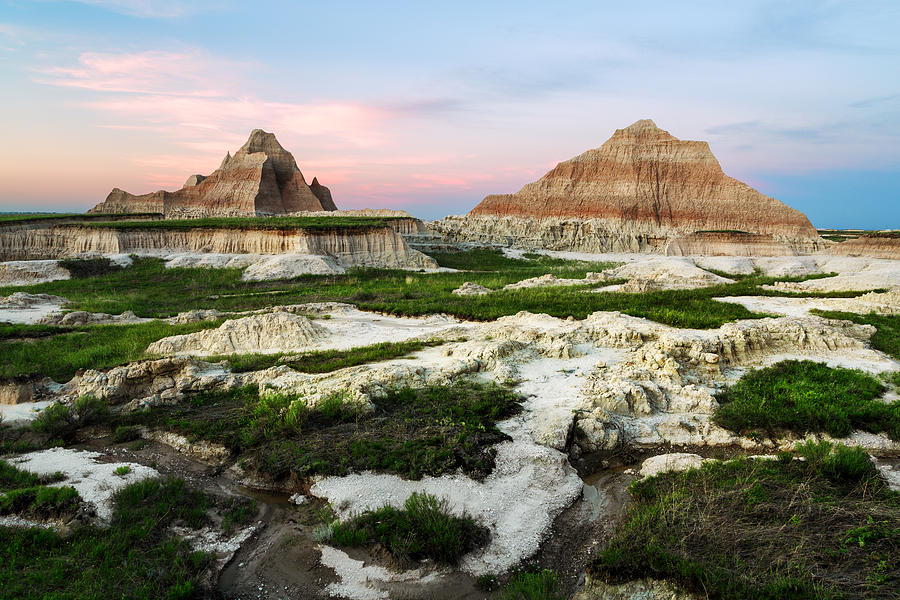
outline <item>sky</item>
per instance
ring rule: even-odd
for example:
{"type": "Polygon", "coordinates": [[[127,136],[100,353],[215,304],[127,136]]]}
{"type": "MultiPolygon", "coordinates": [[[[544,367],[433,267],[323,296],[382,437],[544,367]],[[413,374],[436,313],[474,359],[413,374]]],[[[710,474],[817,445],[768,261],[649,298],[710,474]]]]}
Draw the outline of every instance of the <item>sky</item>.
{"type": "Polygon", "coordinates": [[[900,1],[843,2],[793,0],[789,2],[549,1],[438,2],[161,0],[0,0],[0,211],[82,211],[103,200],[114,186],[136,193],[179,188],[191,173],[209,174],[257,128],[272,131],[297,160],[304,176],[329,186],[339,208],[391,207],[428,219],[467,212],[487,194],[514,192],[562,161],[602,144],[615,130],[647,117],[680,139],[707,140],[726,173],[806,213],[816,227],[900,229],[900,1]]]}

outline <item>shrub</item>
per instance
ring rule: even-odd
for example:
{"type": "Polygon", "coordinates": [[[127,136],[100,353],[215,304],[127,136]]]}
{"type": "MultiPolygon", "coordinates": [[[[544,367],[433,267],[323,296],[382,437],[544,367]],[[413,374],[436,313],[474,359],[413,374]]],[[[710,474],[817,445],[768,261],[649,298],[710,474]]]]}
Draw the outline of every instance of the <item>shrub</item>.
{"type": "Polygon", "coordinates": [[[446,564],[456,564],[465,553],[486,544],[489,532],[467,515],[459,517],[451,515],[447,501],[425,493],[413,493],[406,501],[402,510],[387,506],[364,512],[348,520],[334,525],[331,539],[339,545],[358,546],[379,543],[386,547],[394,557],[416,560],[427,558],[446,564]]]}
{"type": "Polygon", "coordinates": [[[118,271],[122,270],[123,266],[113,263],[109,258],[101,257],[100,258],[84,259],[74,259],[60,260],[59,265],[68,271],[73,279],[77,279],[101,276],[118,271]]]}
{"type": "Polygon", "coordinates": [[[55,402],[42,410],[32,422],[31,427],[34,432],[39,433],[47,434],[51,437],[57,437],[64,431],[68,429],[71,425],[69,408],[65,405],[59,402],[55,402]]]}
{"type": "Polygon", "coordinates": [[[113,436],[113,443],[123,443],[138,440],[140,437],[140,432],[138,427],[134,426],[119,426],[114,429],[113,436]]]}
{"type": "Polygon", "coordinates": [[[802,456],[822,475],[834,481],[858,482],[875,475],[877,471],[867,452],[858,446],[851,447],[841,444],[834,445],[824,440],[817,442],[808,439],[805,443],[797,444],[795,448],[796,452],[802,456]]]}
{"type": "Polygon", "coordinates": [[[540,571],[526,572],[520,572],[513,575],[504,589],[503,600],[563,600],[564,596],[559,588],[557,573],[553,571],[545,569],[540,571]]]}
{"type": "Polygon", "coordinates": [[[124,476],[131,473],[131,467],[127,465],[123,465],[118,467],[114,470],[114,474],[120,476],[124,476]]]}

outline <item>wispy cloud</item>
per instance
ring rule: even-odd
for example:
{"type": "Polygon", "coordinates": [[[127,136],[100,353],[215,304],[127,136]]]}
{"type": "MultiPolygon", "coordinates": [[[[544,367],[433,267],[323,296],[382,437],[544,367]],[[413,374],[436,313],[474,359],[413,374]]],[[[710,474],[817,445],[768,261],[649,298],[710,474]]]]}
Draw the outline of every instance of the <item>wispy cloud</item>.
{"type": "Polygon", "coordinates": [[[40,69],[36,71],[35,81],[43,84],[84,89],[89,91],[182,96],[218,97],[229,93],[226,75],[237,76],[250,65],[243,63],[221,59],[195,49],[180,52],[160,51],[148,51],[136,53],[103,53],[91,52],[79,54],[78,65],[40,69]]]}
{"type": "Polygon", "coordinates": [[[177,18],[223,8],[227,6],[226,2],[214,0],[71,0],[78,3],[102,7],[123,14],[145,18],[159,18],[166,19],[177,18]]]}

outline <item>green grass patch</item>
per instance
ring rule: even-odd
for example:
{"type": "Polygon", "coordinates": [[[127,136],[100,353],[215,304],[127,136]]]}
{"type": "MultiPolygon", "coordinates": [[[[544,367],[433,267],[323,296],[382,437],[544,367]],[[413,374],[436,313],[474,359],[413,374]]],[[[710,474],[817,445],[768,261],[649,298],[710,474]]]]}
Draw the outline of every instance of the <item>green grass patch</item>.
{"type": "Polygon", "coordinates": [[[61,481],[65,479],[61,472],[48,476],[36,475],[32,473],[21,469],[4,460],[0,460],[0,492],[33,487],[61,481]]]}
{"type": "Polygon", "coordinates": [[[523,275],[532,272],[537,276],[549,272],[562,276],[568,272],[602,271],[616,266],[621,263],[605,262],[579,261],[556,258],[541,254],[529,253],[524,254],[522,259],[511,258],[506,256],[499,250],[476,249],[463,252],[449,253],[434,253],[430,254],[438,263],[442,267],[479,272],[493,272],[514,271],[523,275]]]}
{"type": "Polygon", "coordinates": [[[171,219],[148,221],[115,221],[82,223],[84,227],[124,230],[187,230],[205,228],[247,230],[300,230],[313,231],[352,230],[365,230],[390,226],[390,222],[404,217],[373,217],[318,216],[314,217],[216,217],[192,219],[171,219]]]}
{"type": "MultiPolygon", "coordinates": [[[[586,286],[500,290],[504,286],[545,272],[578,279],[604,265],[544,258],[535,261],[508,259],[497,253],[472,252],[438,256],[441,260],[482,270],[445,273],[418,273],[396,270],[357,269],[341,275],[308,275],[289,280],[262,282],[244,282],[239,269],[165,268],[161,259],[137,258],[131,268],[97,277],[0,289],[0,296],[19,291],[56,294],[70,299],[72,309],[119,314],[128,309],[143,317],[168,317],[185,310],[211,308],[227,311],[252,310],[274,305],[333,301],[354,303],[362,309],[409,316],[444,313],[471,320],[491,320],[525,310],[560,317],[584,318],[595,311],[618,311],[679,327],[712,328],[739,319],[763,317],[738,304],[717,302],[714,297],[744,295],[793,296],[802,295],[759,288],[778,279],[755,274],[733,283],[692,290],[659,291],[637,294],[611,292],[589,293],[586,286]],[[484,296],[458,297],[451,292],[468,280],[498,291],[484,296]]],[[[860,293],[805,294],[814,297],[853,296],[860,293]]]]}
{"type": "Polygon", "coordinates": [[[560,588],[557,573],[551,570],[544,569],[539,571],[521,571],[513,574],[507,583],[501,595],[502,600],[564,600],[566,597],[560,588]]]}
{"type": "Polygon", "coordinates": [[[847,320],[860,324],[867,324],[875,326],[878,331],[870,338],[870,342],[873,347],[891,356],[896,359],[900,359],[900,315],[894,315],[860,314],[847,312],[829,311],[823,311],[814,308],[811,313],[827,318],[847,320]]]}
{"type": "Polygon", "coordinates": [[[80,502],[80,498],[76,490],[69,486],[56,487],[44,486],[31,487],[15,489],[0,495],[0,515],[16,515],[29,519],[34,519],[42,521],[61,518],[74,515],[80,502]]]}
{"type": "Polygon", "coordinates": [[[30,222],[34,222],[58,220],[69,220],[76,219],[80,221],[89,221],[96,220],[101,221],[108,220],[114,217],[119,218],[158,218],[162,216],[157,213],[138,213],[117,215],[103,214],[69,213],[0,213],[0,225],[13,224],[22,224],[30,222]]]}
{"type": "Polygon", "coordinates": [[[175,406],[154,408],[148,412],[122,415],[114,419],[113,426],[142,425],[178,432],[192,439],[205,439],[225,445],[246,469],[278,481],[293,475],[342,475],[367,470],[396,473],[414,480],[426,475],[438,476],[459,469],[473,477],[483,477],[493,469],[496,451],[490,446],[510,438],[496,428],[496,423],[521,411],[520,398],[504,388],[465,382],[450,386],[392,390],[376,402],[375,412],[362,412],[339,394],[326,398],[312,409],[301,398],[273,393],[260,396],[255,386],[224,392],[201,393],[175,406]]]}
{"type": "Polygon", "coordinates": [[[426,348],[444,344],[441,340],[387,342],[345,350],[328,350],[302,353],[248,354],[237,354],[208,357],[204,360],[211,362],[227,361],[232,372],[247,372],[261,370],[280,365],[286,365],[297,371],[307,373],[323,373],[357,365],[387,360],[408,355],[426,348]]]}
{"type": "Polygon", "coordinates": [[[456,564],[463,555],[486,544],[489,538],[489,531],[468,515],[456,516],[451,514],[447,501],[425,493],[413,493],[405,502],[403,509],[386,506],[373,510],[368,510],[347,520],[333,525],[331,541],[341,546],[367,546],[379,543],[388,550],[396,560],[415,560],[430,559],[445,564],[456,564]]]}
{"type": "Polygon", "coordinates": [[[209,554],[192,552],[187,543],[172,533],[170,527],[178,525],[196,529],[210,522],[207,512],[213,504],[205,494],[188,489],[182,479],[149,479],[127,486],[115,494],[112,522],[108,528],[81,526],[74,528],[69,535],[63,536],[51,530],[0,527],[0,586],[4,597],[36,600],[50,598],[65,600],[112,598],[184,599],[198,597],[201,587],[201,580],[211,560],[209,554]]]}
{"type": "Polygon", "coordinates": [[[50,377],[59,382],[67,382],[80,369],[102,369],[145,358],[145,350],[149,344],[164,337],[194,332],[218,326],[222,322],[214,321],[174,325],[158,321],[137,324],[80,326],[72,328],[22,325],[0,329],[0,334],[14,337],[13,331],[19,330],[21,337],[26,338],[31,334],[39,333],[42,337],[5,342],[0,353],[0,380],[41,375],[50,377]]]}
{"type": "Polygon", "coordinates": [[[874,433],[886,432],[894,439],[900,439],[900,401],[889,404],[876,399],[887,389],[878,379],[861,371],[842,368],[831,368],[821,362],[788,360],[744,375],[738,382],[719,393],[716,398],[720,404],[713,417],[716,424],[736,432],[761,431],[773,436],[780,430],[787,430],[800,434],[824,432],[836,437],[845,437],[857,429],[874,433]]]}
{"type": "Polygon", "coordinates": [[[808,460],[795,460],[786,452],[777,461],[744,459],[705,463],[700,469],[637,480],[630,489],[633,500],[625,518],[607,547],[598,553],[588,568],[590,575],[614,583],[646,577],[673,580],[705,597],[755,600],[865,598],[895,598],[900,585],[900,573],[893,567],[900,558],[900,494],[888,490],[864,451],[857,448],[833,447],[827,444],[810,444],[798,449],[808,460]]]}

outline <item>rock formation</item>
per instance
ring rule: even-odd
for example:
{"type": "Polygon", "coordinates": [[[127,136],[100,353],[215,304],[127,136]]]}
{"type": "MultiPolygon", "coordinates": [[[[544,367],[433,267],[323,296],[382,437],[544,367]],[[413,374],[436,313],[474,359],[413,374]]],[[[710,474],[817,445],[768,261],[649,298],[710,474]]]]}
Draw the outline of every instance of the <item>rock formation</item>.
{"type": "Polygon", "coordinates": [[[864,256],[878,258],[900,260],[900,232],[896,231],[889,232],[878,232],[845,241],[832,246],[824,252],[825,254],[849,256],[864,256]]]}
{"type": "MultiPolygon", "coordinates": [[[[282,255],[314,255],[331,259],[334,264],[341,267],[366,266],[385,268],[437,268],[433,259],[408,247],[400,234],[387,224],[374,224],[370,227],[346,228],[253,228],[241,229],[202,227],[173,229],[159,228],[132,228],[93,227],[85,225],[63,225],[44,228],[22,228],[10,231],[0,231],[0,260],[21,261],[0,263],[0,281],[26,281],[30,278],[47,280],[48,270],[57,268],[56,262],[38,263],[36,259],[55,259],[89,255],[150,254],[168,256],[178,253],[282,255]],[[42,265],[42,269],[34,276],[25,271],[26,267],[35,270],[42,265]]],[[[68,272],[61,270],[64,275],[55,278],[68,278],[68,272]]]]}
{"type": "Polygon", "coordinates": [[[536,182],[528,184],[515,194],[489,195],[463,219],[456,221],[446,219],[435,227],[438,232],[479,241],[501,240],[512,241],[517,245],[601,251],[663,251],[669,240],[700,231],[739,232],[771,235],[779,242],[803,245],[802,251],[816,251],[822,243],[815,229],[805,215],[725,174],[705,141],[681,141],[658,127],[650,120],[642,120],[618,131],[603,145],[559,164],[536,182]]]}
{"type": "Polygon", "coordinates": [[[219,168],[208,176],[193,175],[188,178],[183,188],[174,192],[160,191],[142,195],[134,195],[115,187],[105,201],[88,211],[94,213],[161,213],[168,217],[239,216],[275,215],[306,211],[336,210],[330,191],[314,179],[312,186],[307,184],[292,155],[281,146],[273,134],[257,129],[250,134],[249,140],[232,156],[227,153],[219,168]]]}

